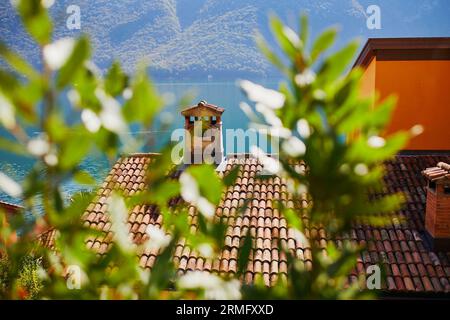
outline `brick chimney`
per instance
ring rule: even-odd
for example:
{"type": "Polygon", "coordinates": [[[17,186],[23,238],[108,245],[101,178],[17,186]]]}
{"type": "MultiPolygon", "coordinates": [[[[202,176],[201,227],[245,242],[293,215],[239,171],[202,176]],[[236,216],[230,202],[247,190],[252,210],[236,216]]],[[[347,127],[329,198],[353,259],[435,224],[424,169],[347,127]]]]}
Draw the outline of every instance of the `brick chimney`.
{"type": "Polygon", "coordinates": [[[221,117],[224,109],[202,100],[196,105],[182,110],[181,113],[185,118],[185,134],[184,163],[187,164],[214,163],[219,166],[223,159],[223,148],[222,125],[221,117]]]}
{"type": "Polygon", "coordinates": [[[435,167],[428,168],[421,173],[425,176],[428,182],[427,191],[427,198],[425,218],[425,224],[426,234],[429,239],[434,251],[446,251],[450,250],[450,165],[446,163],[441,162],[435,167]]]}

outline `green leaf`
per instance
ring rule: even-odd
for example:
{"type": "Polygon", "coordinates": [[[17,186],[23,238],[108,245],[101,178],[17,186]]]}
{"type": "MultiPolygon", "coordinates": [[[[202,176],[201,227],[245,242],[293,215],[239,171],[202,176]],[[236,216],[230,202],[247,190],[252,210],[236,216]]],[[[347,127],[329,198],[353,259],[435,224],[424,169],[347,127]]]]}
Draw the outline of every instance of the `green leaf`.
{"type": "Polygon", "coordinates": [[[228,174],[223,177],[223,181],[225,185],[225,186],[229,186],[234,185],[239,174],[240,168],[239,164],[238,166],[237,164],[228,174]]]}
{"type": "Polygon", "coordinates": [[[201,194],[213,204],[218,204],[221,198],[222,194],[222,182],[213,167],[209,165],[201,165],[197,166],[192,166],[187,169],[187,172],[194,177],[199,187],[201,194]]]}
{"type": "Polygon", "coordinates": [[[67,128],[62,117],[56,112],[54,112],[45,120],[46,128],[50,138],[54,141],[58,142],[63,140],[66,136],[67,130],[67,128]]]}
{"type": "Polygon", "coordinates": [[[319,56],[333,45],[334,42],[337,34],[337,32],[335,28],[330,28],[325,31],[318,37],[314,43],[312,48],[311,55],[312,61],[316,61],[319,56]]]}
{"type": "Polygon", "coordinates": [[[80,170],[75,173],[73,177],[76,183],[83,185],[94,185],[96,182],[96,180],[87,172],[83,170],[80,170]]]}
{"type": "Polygon", "coordinates": [[[171,199],[179,195],[180,189],[179,184],[177,181],[173,180],[169,180],[156,185],[152,187],[150,192],[149,193],[149,200],[150,200],[155,203],[160,205],[164,205],[171,199]]]}
{"type": "Polygon", "coordinates": [[[20,0],[18,3],[17,9],[22,19],[22,21],[26,29],[34,38],[40,45],[44,45],[48,43],[51,39],[52,27],[52,23],[46,9],[44,7],[41,0],[20,0]]]}
{"type": "Polygon", "coordinates": [[[300,38],[302,42],[305,49],[308,41],[309,35],[308,16],[306,14],[302,14],[300,20],[300,38]]]}
{"type": "Polygon", "coordinates": [[[101,129],[96,133],[94,137],[97,147],[103,152],[104,152],[107,157],[112,158],[116,157],[117,156],[117,152],[120,140],[116,134],[107,130],[103,128],[99,128],[101,129]]]}
{"type": "Polygon", "coordinates": [[[173,276],[174,271],[173,268],[173,251],[178,240],[176,235],[171,241],[168,246],[164,249],[158,257],[152,269],[151,279],[148,290],[150,298],[157,298],[160,291],[168,288],[169,283],[173,276]]]}
{"type": "Polygon", "coordinates": [[[108,72],[105,79],[105,89],[107,93],[113,97],[117,96],[117,95],[121,94],[127,85],[128,79],[127,75],[122,71],[119,62],[114,62],[108,72]]]}
{"type": "Polygon", "coordinates": [[[80,108],[87,108],[91,109],[96,112],[98,112],[102,109],[99,101],[95,93],[98,86],[100,86],[101,81],[94,72],[84,65],[78,72],[74,79],[74,87],[80,98],[79,104],[74,106],[80,108]]]}
{"type": "Polygon", "coordinates": [[[60,70],[57,76],[56,82],[59,89],[63,88],[71,82],[76,76],[77,72],[82,69],[84,62],[89,58],[90,50],[89,43],[86,37],[81,37],[76,43],[72,52],[69,58],[65,64],[60,70]]]}
{"type": "Polygon", "coordinates": [[[272,64],[282,71],[287,74],[289,73],[289,69],[285,66],[279,57],[271,50],[266,42],[261,35],[258,34],[255,38],[255,41],[259,49],[272,64]]]}
{"type": "Polygon", "coordinates": [[[242,274],[246,271],[251,251],[252,251],[252,237],[249,231],[245,236],[243,245],[241,246],[239,250],[238,261],[238,274],[242,274]]]}
{"type": "Polygon", "coordinates": [[[353,41],[348,45],[328,57],[320,69],[319,73],[322,81],[328,81],[330,85],[335,80],[347,69],[349,64],[353,58],[359,46],[358,41],[353,41]]]}
{"type": "Polygon", "coordinates": [[[26,156],[29,155],[28,151],[24,145],[8,139],[3,137],[0,137],[0,149],[1,149],[8,152],[14,153],[18,155],[26,156]]]}
{"type": "Polygon", "coordinates": [[[48,84],[44,82],[42,78],[37,78],[24,85],[17,88],[14,95],[14,102],[18,111],[28,120],[31,122],[37,120],[37,111],[35,106],[43,97],[48,84]]]}
{"type": "Polygon", "coordinates": [[[14,75],[5,71],[0,69],[0,90],[5,94],[13,90],[19,86],[19,82],[14,76],[14,75]]]}
{"type": "Polygon", "coordinates": [[[59,189],[57,188],[55,188],[53,193],[54,203],[55,208],[57,213],[61,213],[62,212],[64,207],[62,195],[59,189]]]}
{"type": "Polygon", "coordinates": [[[82,132],[76,132],[76,133],[69,135],[65,141],[62,145],[59,157],[59,165],[64,169],[70,169],[76,166],[83,160],[90,150],[92,145],[92,140],[90,136],[82,132]]]}
{"type": "Polygon", "coordinates": [[[132,88],[132,98],[126,102],[123,109],[123,114],[126,120],[129,122],[137,121],[147,125],[150,124],[154,117],[160,110],[162,106],[162,100],[158,96],[145,71],[146,70],[141,70],[133,81],[132,88]]]}
{"type": "Polygon", "coordinates": [[[299,217],[299,212],[297,212],[291,209],[285,209],[284,212],[284,214],[289,225],[300,231],[304,230],[303,229],[303,223],[300,216],[299,217]]]}
{"type": "Polygon", "coordinates": [[[386,126],[386,125],[390,120],[393,112],[398,100],[396,96],[391,95],[385,99],[382,103],[376,106],[371,113],[371,117],[367,119],[367,128],[372,129],[379,130],[386,126]]]}
{"type": "MultiPolygon", "coordinates": [[[[0,42],[0,56],[13,68],[18,72],[23,75],[28,77],[34,79],[39,77],[39,75],[30,64],[20,57],[18,54],[11,51],[4,44],[0,42]]],[[[3,75],[2,78],[6,76],[7,75],[3,75]]]]}
{"type": "Polygon", "coordinates": [[[270,23],[272,31],[277,40],[279,45],[288,56],[292,58],[296,57],[298,54],[298,48],[299,50],[298,44],[300,40],[297,35],[292,34],[292,37],[286,34],[286,28],[278,17],[273,14],[270,19],[270,23]]]}

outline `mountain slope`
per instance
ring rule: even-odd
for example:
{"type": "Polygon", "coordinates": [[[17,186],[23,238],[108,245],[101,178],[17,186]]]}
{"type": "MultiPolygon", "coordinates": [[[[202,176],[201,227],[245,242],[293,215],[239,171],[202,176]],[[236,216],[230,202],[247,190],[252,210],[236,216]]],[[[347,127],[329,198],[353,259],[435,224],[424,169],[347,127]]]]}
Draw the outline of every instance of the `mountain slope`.
{"type": "MultiPolygon", "coordinates": [[[[365,19],[365,8],[372,2],[368,0],[215,0],[75,0],[59,0],[51,7],[51,13],[55,20],[55,38],[70,36],[77,36],[81,33],[87,33],[91,38],[94,49],[94,60],[101,68],[105,68],[114,58],[120,60],[127,71],[132,71],[141,60],[149,63],[154,74],[173,79],[188,77],[225,76],[270,76],[273,70],[266,62],[255,46],[253,39],[255,30],[259,30],[265,37],[270,38],[267,15],[273,11],[294,28],[298,28],[298,13],[303,11],[309,14],[314,35],[327,26],[338,23],[343,27],[339,45],[358,35],[363,37],[443,35],[450,29],[450,22],[445,17],[445,10],[448,6],[447,0],[433,0],[411,6],[408,0],[383,0],[377,1],[382,8],[383,26],[382,30],[371,31],[366,28],[365,19]],[[73,4],[78,5],[81,9],[81,30],[67,30],[66,25],[66,7],[73,4]]],[[[0,39],[27,58],[37,62],[38,50],[19,25],[19,20],[8,0],[0,0],[0,39]]]]}

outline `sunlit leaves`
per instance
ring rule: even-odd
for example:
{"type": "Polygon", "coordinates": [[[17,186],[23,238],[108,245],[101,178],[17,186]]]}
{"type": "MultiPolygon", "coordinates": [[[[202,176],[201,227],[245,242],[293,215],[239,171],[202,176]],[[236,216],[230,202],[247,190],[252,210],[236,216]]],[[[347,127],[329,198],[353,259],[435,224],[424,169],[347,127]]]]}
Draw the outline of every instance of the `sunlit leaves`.
{"type": "Polygon", "coordinates": [[[35,39],[40,45],[45,44],[49,42],[51,37],[52,27],[52,23],[50,19],[49,15],[46,9],[43,5],[43,1],[39,0],[20,0],[16,1],[13,1],[17,3],[17,9],[27,30],[35,39]]]}
{"type": "Polygon", "coordinates": [[[66,137],[68,129],[66,127],[64,121],[59,113],[54,112],[48,116],[46,124],[46,128],[49,136],[53,141],[59,142],[63,141],[66,137]]]}
{"type": "Polygon", "coordinates": [[[18,183],[2,172],[0,172],[0,189],[4,192],[12,197],[20,197],[22,194],[22,188],[18,183]]]}
{"type": "MultiPolygon", "coordinates": [[[[0,42],[0,57],[1,57],[12,67],[18,72],[23,75],[33,79],[38,77],[38,74],[29,63],[21,58],[18,54],[13,52],[7,48],[4,44],[0,42]]],[[[4,72],[3,70],[2,73],[4,72]]]]}
{"type": "Polygon", "coordinates": [[[26,147],[11,140],[3,137],[0,137],[0,149],[6,151],[14,153],[18,155],[24,156],[28,155],[28,150],[27,152],[26,147]]]}
{"type": "Polygon", "coordinates": [[[345,245],[338,249],[330,245],[325,250],[311,234],[309,239],[301,232],[306,228],[324,228],[327,238],[339,237],[351,228],[356,219],[363,219],[367,224],[378,225],[386,222],[382,213],[390,213],[400,208],[401,199],[398,195],[370,197],[370,193],[383,191],[383,163],[394,156],[406,143],[410,135],[402,132],[386,136],[384,130],[389,121],[395,101],[388,99],[378,106],[375,97],[361,98],[359,85],[363,73],[358,69],[347,71],[359,44],[354,41],[329,55],[325,53],[334,45],[337,33],[335,28],[326,29],[312,44],[311,50],[308,50],[308,29],[306,16],[301,18],[299,33],[283,25],[278,18],[272,17],[271,24],[273,34],[284,56],[280,57],[266,45],[262,39],[257,40],[264,54],[288,76],[289,83],[280,85],[280,91],[285,98],[283,104],[271,114],[259,105],[268,99],[253,99],[254,94],[262,91],[255,86],[249,86],[245,91],[249,99],[256,102],[255,110],[263,116],[263,123],[248,105],[243,106],[254,126],[266,125],[270,128],[290,128],[291,134],[281,137],[281,151],[279,160],[271,163],[282,164],[283,170],[276,170],[277,174],[282,174],[288,179],[289,191],[301,197],[306,188],[311,201],[301,210],[281,206],[280,210],[290,225],[291,236],[301,243],[310,242],[314,267],[310,271],[301,260],[288,252],[289,277],[287,283],[267,291],[255,281],[257,289],[247,291],[250,296],[271,294],[276,296],[339,298],[362,297],[357,285],[346,287],[348,274],[354,266],[359,248],[345,245]],[[298,161],[304,161],[308,169],[301,173],[291,167],[298,161]],[[308,217],[309,225],[303,225],[303,215],[308,217]]]}
{"type": "Polygon", "coordinates": [[[331,47],[335,40],[337,33],[337,32],[334,28],[330,28],[322,33],[315,41],[312,47],[311,54],[311,60],[316,61],[318,57],[328,49],[331,47]]]}
{"type": "Polygon", "coordinates": [[[270,49],[268,45],[264,39],[261,35],[257,35],[255,39],[257,45],[259,49],[271,63],[286,74],[288,74],[290,71],[284,64],[280,58],[270,49]]]}
{"type": "Polygon", "coordinates": [[[13,106],[7,97],[5,97],[0,91],[0,122],[5,128],[10,129],[10,130],[14,128],[16,124],[15,115],[15,111],[13,106]]]}
{"type": "Polygon", "coordinates": [[[359,45],[357,41],[354,41],[349,44],[343,48],[332,54],[327,58],[325,60],[323,64],[319,69],[319,73],[321,77],[319,83],[325,84],[327,81],[330,86],[333,81],[337,80],[348,67],[349,62],[350,63],[358,49],[359,45]]]}
{"type": "Polygon", "coordinates": [[[299,37],[300,35],[300,39],[305,46],[307,45],[309,38],[309,31],[308,16],[305,14],[301,14],[300,19],[300,32],[299,37]]]}
{"type": "Polygon", "coordinates": [[[127,221],[128,217],[128,211],[125,203],[122,197],[116,193],[113,193],[107,200],[108,208],[111,218],[112,229],[115,233],[115,241],[121,250],[128,252],[132,250],[132,243],[129,236],[128,229],[125,222],[127,221]]]}
{"type": "Polygon", "coordinates": [[[74,77],[75,77],[77,72],[82,69],[84,62],[88,59],[89,55],[89,44],[88,40],[84,37],[82,37],[74,44],[69,56],[63,65],[58,74],[56,81],[58,88],[62,88],[66,86],[70,81],[74,77]]]}
{"type": "Polygon", "coordinates": [[[298,55],[298,51],[303,45],[299,37],[289,28],[283,24],[279,18],[275,16],[271,16],[270,23],[272,31],[278,42],[283,51],[287,54],[293,59],[298,55]]]}
{"type": "Polygon", "coordinates": [[[73,177],[76,182],[82,185],[93,185],[97,182],[96,181],[88,172],[81,170],[75,173],[73,177]]]}
{"type": "Polygon", "coordinates": [[[160,110],[162,105],[161,99],[157,96],[145,70],[143,70],[138,72],[136,76],[133,80],[130,88],[131,92],[131,98],[124,104],[123,112],[125,119],[130,122],[138,121],[144,124],[150,123],[151,121],[160,110]]]}
{"type": "Polygon", "coordinates": [[[59,158],[59,163],[62,169],[70,169],[74,167],[80,163],[87,155],[91,148],[92,144],[92,139],[86,133],[78,132],[72,133],[65,138],[67,139],[61,147],[59,158]]]}
{"type": "Polygon", "coordinates": [[[250,100],[261,104],[271,109],[280,109],[283,105],[285,101],[284,95],[277,91],[270,89],[264,88],[263,86],[259,85],[247,80],[242,80],[239,84],[242,89],[250,100]]]}
{"type": "Polygon", "coordinates": [[[238,261],[238,273],[240,274],[244,274],[246,270],[250,255],[251,252],[253,248],[253,243],[251,234],[249,232],[244,236],[244,241],[242,245],[239,250],[238,261]]]}
{"type": "Polygon", "coordinates": [[[204,271],[191,271],[182,276],[177,283],[177,288],[184,290],[202,289],[202,293],[204,294],[204,298],[209,299],[218,299],[222,300],[233,299],[241,299],[240,286],[240,282],[236,279],[226,281],[217,275],[204,271]]]}
{"type": "MultiPolygon", "coordinates": [[[[173,251],[181,239],[187,246],[205,256],[214,257],[223,249],[227,223],[215,214],[225,188],[234,185],[239,173],[239,166],[221,178],[211,165],[191,166],[179,176],[170,158],[170,145],[153,157],[142,182],[128,180],[126,193],[121,182],[110,180],[99,188],[112,190],[107,197],[95,197],[96,191],[71,195],[64,194],[61,183],[68,181],[91,187],[95,186],[96,180],[83,169],[83,161],[95,151],[99,151],[113,162],[124,152],[139,152],[145,138],[127,135],[131,124],[150,130],[163,104],[144,67],[129,79],[118,63],[111,65],[104,78],[101,71],[90,61],[90,48],[88,39],[61,39],[51,43],[51,23],[39,0],[21,0],[18,9],[27,29],[37,41],[43,53],[45,70],[40,74],[16,54],[0,44],[0,56],[20,75],[0,70],[2,124],[18,142],[0,138],[0,148],[35,157],[36,163],[21,186],[5,174],[0,175],[0,187],[12,195],[22,197],[25,205],[33,213],[45,212],[44,226],[59,229],[55,244],[58,256],[38,246],[39,252],[53,268],[46,274],[44,292],[51,298],[159,298],[163,296],[185,298],[186,291],[193,291],[207,298],[241,298],[240,285],[236,279],[225,280],[220,276],[192,274],[178,281],[173,260],[173,251]],[[154,208],[152,219],[165,222],[162,227],[151,224],[144,232],[151,242],[146,243],[145,238],[131,239],[129,232],[131,214],[136,221],[144,219],[141,210],[148,207],[154,208]],[[68,263],[79,265],[85,278],[83,290],[67,290],[63,265],[68,263]],[[160,250],[151,273],[142,269],[136,256],[137,250],[160,250]],[[109,228],[107,233],[82,225],[86,208],[91,205],[93,199],[99,202],[90,212],[107,211],[107,215],[96,215],[96,227],[109,228]],[[29,138],[19,126],[28,121],[43,134],[29,138]],[[61,95],[66,95],[73,111],[69,120],[61,111],[61,95]],[[130,182],[139,183],[140,191],[128,187],[130,182]],[[167,291],[174,283],[178,285],[179,292],[167,291]],[[197,220],[196,229],[190,226],[193,219],[197,220]],[[87,238],[93,248],[86,249],[87,238]],[[106,236],[111,242],[105,248],[106,236]],[[102,255],[96,256],[101,245],[102,255]]],[[[352,297],[359,292],[344,289],[346,277],[354,263],[358,248],[328,246],[325,256],[318,244],[317,229],[325,230],[329,238],[348,230],[356,216],[374,224],[385,222],[378,214],[398,209],[401,198],[397,195],[372,200],[366,196],[370,188],[382,189],[383,161],[389,158],[406,143],[408,135],[402,133],[387,137],[382,134],[392,108],[391,101],[374,108],[370,99],[361,100],[357,92],[361,74],[354,71],[344,75],[357,48],[356,42],[328,56],[323,56],[334,43],[336,33],[332,28],[317,39],[309,51],[307,18],[303,16],[300,22],[301,29],[298,33],[273,16],[271,26],[284,55],[280,57],[261,38],[256,42],[269,60],[284,72],[288,81],[276,92],[245,80],[240,84],[262,117],[258,117],[246,103],[241,106],[256,124],[268,128],[271,135],[281,139],[282,147],[278,160],[255,149],[255,154],[268,172],[287,178],[289,191],[295,198],[291,202],[302,203],[302,208],[279,205],[279,215],[287,220],[289,237],[312,251],[311,261],[302,261],[287,249],[286,243],[273,242],[288,261],[289,279],[283,273],[273,290],[266,288],[262,280],[256,279],[256,285],[247,292],[251,298],[260,297],[329,298],[352,297]],[[292,166],[293,161],[304,161],[309,169],[301,171],[292,166]]],[[[252,231],[248,229],[239,248],[238,275],[244,274],[254,244],[252,231]]],[[[25,228],[24,238],[14,239],[24,250],[9,250],[13,265],[19,263],[17,258],[37,249],[27,242],[34,233],[25,228]]],[[[2,220],[2,237],[12,236],[19,226],[5,227],[2,220]]],[[[245,202],[237,211],[238,215],[248,207],[245,202]]],[[[120,170],[139,170],[134,166],[120,170]]],[[[8,296],[15,296],[17,292],[8,292],[8,296]]]]}
{"type": "Polygon", "coordinates": [[[238,176],[240,170],[240,166],[238,165],[236,165],[228,174],[223,177],[223,182],[225,186],[231,186],[235,183],[238,176]]]}
{"type": "Polygon", "coordinates": [[[212,166],[204,165],[199,166],[193,166],[188,169],[187,173],[191,175],[195,180],[197,182],[200,193],[202,195],[209,201],[214,204],[218,204],[221,198],[222,192],[222,183],[220,179],[212,166]]]}
{"type": "Polygon", "coordinates": [[[127,75],[122,71],[120,65],[116,62],[114,62],[108,72],[105,78],[105,89],[108,94],[114,97],[122,93],[126,87],[128,79],[127,75]]]}
{"type": "Polygon", "coordinates": [[[54,71],[60,69],[66,62],[72,53],[74,48],[75,43],[74,39],[70,38],[62,38],[50,44],[45,45],[43,48],[43,55],[44,61],[47,67],[54,71]]]}

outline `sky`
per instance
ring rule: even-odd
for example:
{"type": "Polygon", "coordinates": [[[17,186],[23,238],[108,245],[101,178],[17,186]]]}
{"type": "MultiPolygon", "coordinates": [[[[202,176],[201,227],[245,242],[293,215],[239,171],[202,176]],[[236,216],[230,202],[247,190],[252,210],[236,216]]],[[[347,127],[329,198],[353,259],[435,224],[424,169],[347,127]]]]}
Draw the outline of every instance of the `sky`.
{"type": "MultiPolygon", "coordinates": [[[[119,60],[127,71],[132,72],[139,63],[146,63],[162,79],[174,80],[213,76],[217,78],[235,78],[243,76],[270,77],[272,69],[259,52],[254,43],[254,35],[258,30],[274,45],[268,25],[268,14],[275,13],[294,29],[298,29],[298,17],[300,12],[307,12],[314,37],[331,24],[339,28],[340,36],[335,49],[356,37],[360,39],[362,46],[368,37],[425,37],[450,36],[450,0],[246,0],[95,0],[56,0],[50,11],[55,20],[55,38],[75,37],[83,33],[90,35],[94,49],[93,61],[103,70],[115,59],[119,60]],[[374,5],[380,10],[380,29],[367,28],[368,8],[374,5]],[[67,21],[72,16],[66,12],[70,5],[80,9],[80,29],[67,29],[67,21]]],[[[36,60],[37,48],[23,30],[9,0],[0,0],[0,39],[29,59],[36,60]]]]}

